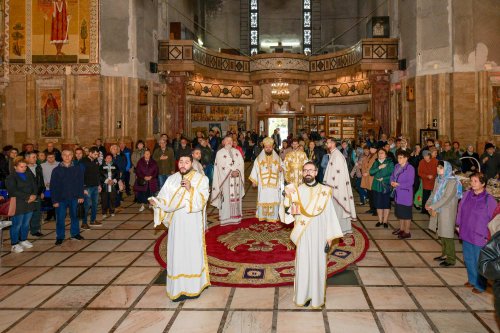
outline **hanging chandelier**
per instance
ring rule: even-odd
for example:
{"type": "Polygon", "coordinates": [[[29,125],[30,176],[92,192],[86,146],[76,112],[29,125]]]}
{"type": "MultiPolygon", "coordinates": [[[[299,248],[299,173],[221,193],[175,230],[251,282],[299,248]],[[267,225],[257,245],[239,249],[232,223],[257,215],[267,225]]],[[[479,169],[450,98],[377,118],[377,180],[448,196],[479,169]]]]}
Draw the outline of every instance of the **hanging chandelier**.
{"type": "Polygon", "coordinates": [[[289,84],[286,82],[278,81],[280,82],[275,82],[271,83],[271,94],[272,98],[278,101],[278,105],[282,106],[284,100],[288,100],[290,93],[288,88],[289,84]]]}

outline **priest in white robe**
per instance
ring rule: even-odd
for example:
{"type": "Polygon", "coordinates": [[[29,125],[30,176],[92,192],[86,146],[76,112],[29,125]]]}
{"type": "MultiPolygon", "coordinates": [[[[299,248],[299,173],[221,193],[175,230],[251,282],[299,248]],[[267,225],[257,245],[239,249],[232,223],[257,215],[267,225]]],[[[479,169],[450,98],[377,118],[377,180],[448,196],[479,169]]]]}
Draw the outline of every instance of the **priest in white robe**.
{"type": "Polygon", "coordinates": [[[337,149],[335,140],[332,138],[327,138],[327,147],[329,155],[329,161],[325,173],[323,181],[324,184],[332,188],[334,206],[344,235],[352,233],[352,229],[351,220],[355,220],[357,219],[349,172],[346,160],[342,153],[337,149]]]}
{"type": "Polygon", "coordinates": [[[278,154],[274,151],[274,140],[268,137],[263,140],[264,149],[255,160],[253,166],[249,179],[252,183],[253,187],[258,187],[258,193],[256,215],[259,221],[276,222],[279,220],[279,209],[281,201],[283,188],[283,168],[282,161],[278,154]]]}
{"type": "Polygon", "coordinates": [[[299,145],[299,141],[297,139],[293,139],[291,145],[293,150],[286,154],[284,162],[285,170],[285,180],[287,184],[294,184],[298,187],[302,182],[302,167],[308,160],[307,156],[304,151],[300,149],[299,145]]]}
{"type": "Polygon", "coordinates": [[[191,298],[197,298],[210,283],[205,241],[205,209],[209,194],[208,178],[192,170],[192,156],[181,156],[179,162],[179,171],[169,177],[156,197],[148,198],[154,210],[154,222],[155,226],[163,223],[168,229],[167,256],[167,267],[166,288],[168,297],[173,301],[180,301],[191,298]]]}
{"type": "Polygon", "coordinates": [[[223,148],[218,151],[216,157],[214,167],[214,177],[212,187],[211,204],[219,209],[219,219],[221,225],[225,225],[236,224],[242,221],[242,199],[245,193],[244,188],[244,161],[242,155],[237,149],[233,148],[233,141],[232,137],[228,136],[223,141],[223,148]]]}
{"type": "Polygon", "coordinates": [[[192,165],[193,170],[194,170],[202,174],[202,175],[206,175],[205,174],[203,166],[200,161],[201,159],[201,149],[199,148],[194,148],[192,152],[193,162],[193,167],[192,165]]]}
{"type": "Polygon", "coordinates": [[[332,189],[317,182],[315,178],[318,172],[317,167],[311,162],[307,162],[303,167],[303,184],[298,187],[292,183],[285,187],[286,194],[283,204],[285,213],[283,223],[295,223],[290,238],[296,245],[295,275],[294,284],[294,303],[298,306],[311,306],[318,309],[325,304],[326,290],[327,264],[327,253],[332,245],[332,241],[343,236],[333,205],[332,194],[332,189]]]}

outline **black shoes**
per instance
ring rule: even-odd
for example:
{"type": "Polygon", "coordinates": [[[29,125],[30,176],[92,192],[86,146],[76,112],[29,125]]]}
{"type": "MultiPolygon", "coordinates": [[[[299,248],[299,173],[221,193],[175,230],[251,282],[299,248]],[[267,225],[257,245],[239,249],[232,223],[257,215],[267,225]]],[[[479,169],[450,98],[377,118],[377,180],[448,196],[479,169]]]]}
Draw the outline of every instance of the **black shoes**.
{"type": "Polygon", "coordinates": [[[39,237],[41,237],[45,235],[40,232],[35,232],[37,233],[32,233],[32,236],[39,237]]]}
{"type": "Polygon", "coordinates": [[[411,233],[407,233],[403,232],[399,234],[398,237],[400,239],[404,239],[411,238],[411,233]]]}
{"type": "Polygon", "coordinates": [[[76,240],[81,241],[79,240],[84,240],[84,238],[80,235],[79,234],[71,237],[72,240],[76,240]]]}
{"type": "Polygon", "coordinates": [[[381,222],[377,222],[375,226],[378,227],[382,226],[384,224],[381,222]]]}
{"type": "Polygon", "coordinates": [[[383,223],[383,227],[386,229],[388,229],[388,223],[383,223]]]}
{"type": "Polygon", "coordinates": [[[308,300],[304,305],[304,307],[309,307],[311,302],[311,300],[308,300]]]}
{"type": "Polygon", "coordinates": [[[444,267],[454,266],[456,264],[449,263],[445,261],[444,261],[440,263],[439,266],[444,267]]]}
{"type": "Polygon", "coordinates": [[[57,239],[55,243],[56,246],[58,246],[62,245],[63,241],[63,239],[57,239]]]}
{"type": "Polygon", "coordinates": [[[446,260],[446,257],[444,256],[439,256],[432,259],[435,261],[442,261],[446,260]]]}

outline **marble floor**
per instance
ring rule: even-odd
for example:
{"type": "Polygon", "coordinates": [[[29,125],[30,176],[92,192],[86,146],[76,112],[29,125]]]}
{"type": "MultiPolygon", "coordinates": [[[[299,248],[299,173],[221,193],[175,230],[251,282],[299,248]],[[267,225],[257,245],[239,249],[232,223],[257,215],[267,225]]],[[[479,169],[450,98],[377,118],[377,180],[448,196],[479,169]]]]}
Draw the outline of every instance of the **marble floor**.
{"type": "MultiPolygon", "coordinates": [[[[358,225],[365,230],[370,240],[370,247],[365,258],[328,283],[326,306],[320,310],[296,308],[292,302],[293,287],[257,289],[210,287],[196,300],[175,303],[169,302],[164,289],[164,281],[156,281],[161,271],[153,256],[154,241],[164,231],[154,230],[150,211],[139,213],[137,205],[127,198],[120,213],[104,222],[104,226],[83,232],[84,241],[65,241],[61,247],[54,246],[55,233],[53,221],[43,225],[44,238],[33,240],[34,248],[20,254],[9,253],[10,247],[7,231],[0,263],[0,332],[134,332],[253,332],[347,332],[351,333],[392,332],[499,332],[494,312],[492,289],[478,296],[463,286],[467,275],[463,264],[460,242],[456,242],[460,260],[454,268],[440,268],[432,258],[440,254],[440,246],[434,235],[425,229],[428,218],[416,213],[411,240],[396,240],[389,230],[375,228],[376,218],[362,213],[367,207],[358,207],[359,217],[358,225]]],[[[249,188],[243,208],[254,209],[256,198],[255,190],[249,188]]],[[[395,217],[391,214],[391,226],[398,226],[395,217]]]]}

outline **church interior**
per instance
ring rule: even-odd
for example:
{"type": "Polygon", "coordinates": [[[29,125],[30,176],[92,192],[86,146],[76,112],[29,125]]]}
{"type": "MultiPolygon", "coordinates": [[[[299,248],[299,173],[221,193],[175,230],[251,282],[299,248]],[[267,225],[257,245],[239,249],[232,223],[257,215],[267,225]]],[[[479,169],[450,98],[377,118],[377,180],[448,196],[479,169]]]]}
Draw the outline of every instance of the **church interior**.
{"type": "MultiPolygon", "coordinates": [[[[152,150],[163,133],[174,139],[179,133],[191,140],[199,133],[252,131],[267,137],[280,127],[281,138],[302,133],[322,132],[338,141],[363,142],[369,136],[404,137],[411,147],[432,138],[438,142],[454,141],[483,154],[486,142],[500,146],[500,0],[464,1],[438,0],[115,0],[0,0],[0,143],[23,149],[29,144],[42,151],[51,143],[60,150],[93,145],[98,137],[107,149],[122,141],[132,150],[140,139],[152,150]],[[55,12],[66,11],[60,22],[55,12]]],[[[500,320],[495,313],[493,287],[477,295],[464,286],[467,276],[461,243],[455,235],[456,266],[444,269],[433,259],[442,253],[438,235],[428,230],[429,216],[414,212],[412,239],[399,240],[385,230],[376,227],[377,219],[359,206],[351,243],[343,244],[329,262],[325,304],[321,309],[297,308],[293,303],[293,275],[289,275],[293,257],[276,264],[261,258],[275,252],[274,237],[248,251],[248,258],[256,258],[254,268],[225,248],[224,256],[212,248],[209,252],[212,285],[198,299],[171,303],[165,292],[165,228],[154,228],[152,210],[139,211],[132,195],[124,199],[121,212],[105,220],[102,227],[84,231],[82,241],[65,241],[62,246],[54,246],[56,224],[47,221],[42,227],[43,237],[29,237],[35,247],[20,253],[10,253],[9,232],[0,228],[3,244],[0,260],[0,332],[256,332],[500,332],[500,320]]],[[[247,178],[242,217],[253,219],[258,194],[247,178]]],[[[219,225],[217,209],[207,206],[207,224],[213,229],[219,225]]],[[[389,227],[398,228],[398,218],[390,212],[389,227]]],[[[288,231],[263,228],[266,235],[288,231]]],[[[207,245],[218,241],[207,231],[207,245]]],[[[245,176],[250,175],[251,163],[245,163],[245,176]]],[[[227,243],[244,241],[227,236],[227,243]]]]}

